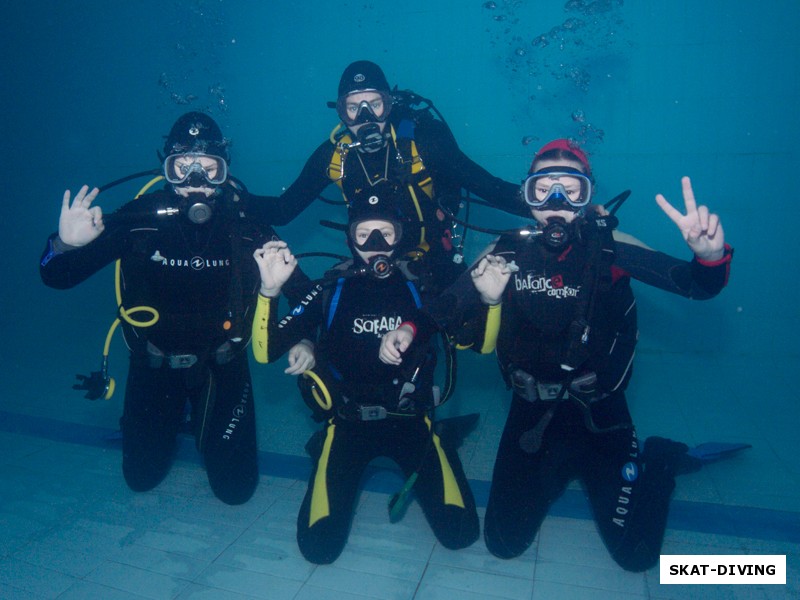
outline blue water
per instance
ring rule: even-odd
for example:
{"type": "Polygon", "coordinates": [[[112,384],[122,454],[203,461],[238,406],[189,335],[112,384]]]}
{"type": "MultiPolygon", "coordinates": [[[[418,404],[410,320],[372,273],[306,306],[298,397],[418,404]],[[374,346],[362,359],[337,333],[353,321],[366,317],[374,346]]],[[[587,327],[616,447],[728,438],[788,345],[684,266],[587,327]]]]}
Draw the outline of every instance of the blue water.
{"type": "MultiPolygon", "coordinates": [[[[680,235],[652,199],[658,192],[680,205],[680,176],[691,175],[698,200],[720,214],[728,241],[736,248],[730,285],[717,299],[698,304],[638,286],[641,340],[630,398],[640,435],[662,434],[695,444],[705,441],[745,441],[754,449],[704,475],[679,482],[676,501],[706,503],[734,511],[752,509],[767,539],[771,537],[769,519],[800,513],[797,368],[800,343],[795,195],[800,133],[800,7],[795,0],[708,2],[434,0],[393,3],[370,0],[301,3],[213,0],[114,2],[44,0],[6,5],[0,24],[2,51],[2,170],[6,176],[0,240],[3,279],[0,412],[83,426],[114,429],[122,398],[103,404],[85,402],[70,387],[74,373],[97,368],[105,330],[115,313],[110,269],[68,293],[48,290],[38,280],[37,261],[47,235],[56,228],[63,189],[100,184],[157,165],[156,151],[174,119],[189,109],[209,110],[234,144],[231,171],[257,193],[277,194],[292,182],[311,153],[338,121],[325,102],[334,98],[340,72],[351,61],[364,58],[379,62],[391,83],[434,99],[466,154],[496,175],[515,182],[524,176],[535,149],[554,137],[575,137],[589,152],[602,200],[629,188],[634,193],[620,212],[621,228],[662,251],[689,257],[680,235]]],[[[476,482],[487,481],[506,402],[493,360],[467,356],[450,412],[482,411],[482,425],[465,446],[467,474],[476,482]]],[[[256,371],[262,451],[299,458],[312,424],[281,366],[256,371]]],[[[342,251],[339,236],[317,225],[320,218],[335,218],[339,209],[316,203],[281,233],[297,251],[342,251]]],[[[99,201],[109,212],[130,198],[141,181],[105,193],[99,201]]],[[[511,216],[477,208],[475,222],[497,226],[517,223],[511,216]]],[[[112,348],[112,369],[119,382],[125,378],[125,352],[118,339],[112,348]]],[[[472,233],[466,253],[473,257],[489,239],[472,233]]],[[[325,261],[307,264],[311,274],[327,267],[325,261]]]]}

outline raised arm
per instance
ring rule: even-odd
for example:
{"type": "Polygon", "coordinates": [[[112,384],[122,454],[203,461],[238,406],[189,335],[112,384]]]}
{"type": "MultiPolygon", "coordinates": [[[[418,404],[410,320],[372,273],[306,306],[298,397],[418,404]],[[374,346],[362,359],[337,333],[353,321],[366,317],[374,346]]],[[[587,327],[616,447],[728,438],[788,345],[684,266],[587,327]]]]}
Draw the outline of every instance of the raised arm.
{"type": "Polygon", "coordinates": [[[58,230],[60,240],[68,246],[79,247],[85,246],[96,239],[104,229],[102,209],[98,206],[91,205],[99,193],[99,189],[95,187],[90,192],[88,186],[84,185],[80,189],[71,204],[70,201],[71,193],[69,189],[64,192],[58,230]]]}
{"type": "Polygon", "coordinates": [[[656,195],[656,201],[663,211],[677,226],[687,244],[697,257],[702,260],[712,262],[721,259],[724,254],[725,245],[723,229],[718,215],[711,213],[706,205],[697,206],[689,177],[682,177],[681,182],[686,214],[684,214],[670,204],[662,194],[656,195]]]}
{"type": "Polygon", "coordinates": [[[297,266],[297,260],[283,241],[269,241],[263,247],[256,249],[253,255],[258,266],[261,278],[260,294],[268,298],[274,298],[280,295],[282,287],[290,277],[297,266]]]}

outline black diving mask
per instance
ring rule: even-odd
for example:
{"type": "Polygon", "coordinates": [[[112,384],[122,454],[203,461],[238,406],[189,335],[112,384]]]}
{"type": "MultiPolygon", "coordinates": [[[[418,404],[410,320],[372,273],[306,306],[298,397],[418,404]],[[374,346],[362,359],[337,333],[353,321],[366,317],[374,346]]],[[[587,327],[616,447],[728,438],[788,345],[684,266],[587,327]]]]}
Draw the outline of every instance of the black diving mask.
{"type": "Polygon", "coordinates": [[[349,94],[339,99],[336,104],[337,114],[345,125],[352,126],[370,123],[381,123],[385,122],[391,112],[392,104],[392,97],[387,93],[374,90],[364,90],[356,93],[371,92],[379,94],[379,97],[368,101],[364,100],[359,103],[351,102],[350,97],[354,94],[349,94]]]}
{"type": "Polygon", "coordinates": [[[394,232],[394,239],[392,244],[386,240],[390,233],[388,227],[377,229],[373,229],[362,243],[358,243],[359,236],[358,229],[359,223],[354,223],[350,225],[350,238],[354,247],[361,252],[377,252],[388,253],[393,251],[397,246],[402,236],[402,227],[400,223],[388,222],[392,225],[394,232]]]}

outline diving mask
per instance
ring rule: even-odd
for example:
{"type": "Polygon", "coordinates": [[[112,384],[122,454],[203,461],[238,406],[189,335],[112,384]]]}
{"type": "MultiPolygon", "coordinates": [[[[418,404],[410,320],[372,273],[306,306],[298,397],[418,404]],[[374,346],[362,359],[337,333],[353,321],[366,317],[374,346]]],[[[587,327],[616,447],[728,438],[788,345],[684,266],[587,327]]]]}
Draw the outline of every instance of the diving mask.
{"type": "Polygon", "coordinates": [[[186,185],[192,187],[204,187],[208,185],[217,186],[225,182],[227,178],[227,162],[219,156],[195,153],[169,155],[164,162],[164,174],[167,181],[175,185],[186,185]]]}
{"type": "Polygon", "coordinates": [[[553,167],[531,174],[525,180],[522,187],[524,198],[527,204],[534,208],[540,209],[546,207],[557,211],[557,207],[562,207],[568,210],[572,208],[579,209],[588,205],[592,195],[592,184],[591,179],[579,171],[567,168],[553,167]]]}
{"type": "Polygon", "coordinates": [[[401,224],[387,221],[382,221],[385,225],[369,230],[361,226],[365,221],[350,224],[350,238],[355,248],[362,252],[375,252],[388,253],[394,250],[397,246],[402,236],[402,228],[401,224]]]}
{"type": "Polygon", "coordinates": [[[352,126],[368,123],[381,123],[385,122],[391,112],[392,104],[392,97],[388,93],[371,90],[363,90],[339,98],[336,105],[337,113],[345,125],[352,126]],[[352,101],[353,96],[362,94],[365,92],[371,92],[375,94],[375,97],[358,102],[352,101]]]}

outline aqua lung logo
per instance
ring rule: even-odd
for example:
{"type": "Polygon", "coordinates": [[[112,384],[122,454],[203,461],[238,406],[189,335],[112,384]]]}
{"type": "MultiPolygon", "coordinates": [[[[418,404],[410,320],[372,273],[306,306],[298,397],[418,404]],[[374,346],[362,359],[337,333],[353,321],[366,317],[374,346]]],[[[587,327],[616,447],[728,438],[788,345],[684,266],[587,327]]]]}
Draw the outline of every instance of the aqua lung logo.
{"type": "Polygon", "coordinates": [[[390,263],[386,261],[381,261],[375,263],[373,267],[375,274],[379,276],[383,276],[387,275],[391,267],[390,263]]]}
{"type": "Polygon", "coordinates": [[[207,268],[222,268],[230,266],[230,259],[226,258],[222,259],[209,259],[199,256],[195,256],[189,259],[177,258],[168,258],[160,254],[160,250],[156,250],[150,258],[152,261],[161,263],[164,267],[177,267],[182,268],[187,267],[197,271],[201,271],[207,268]]]}
{"type": "Polygon", "coordinates": [[[634,434],[631,443],[629,455],[630,460],[623,465],[620,472],[621,477],[625,483],[620,488],[612,522],[623,529],[626,525],[626,520],[630,510],[630,504],[632,500],[634,488],[631,484],[638,479],[639,471],[637,462],[638,458],[638,442],[634,434]]]}
{"type": "Polygon", "coordinates": [[[355,83],[360,83],[364,82],[366,78],[364,74],[359,73],[355,75],[353,79],[355,83]]]}
{"type": "Polygon", "coordinates": [[[247,404],[250,397],[250,385],[246,384],[243,389],[240,401],[232,410],[232,414],[228,425],[224,431],[222,437],[225,440],[230,440],[244,417],[247,415],[247,404]]]}
{"type": "Polygon", "coordinates": [[[638,477],[638,469],[636,464],[632,462],[628,462],[623,466],[622,471],[622,476],[626,481],[631,482],[635,481],[638,477]]]}
{"type": "Polygon", "coordinates": [[[278,324],[278,328],[281,329],[285,327],[295,318],[303,314],[308,306],[322,293],[323,289],[321,285],[318,285],[301,300],[300,304],[291,309],[290,313],[282,319],[278,324]]]}

